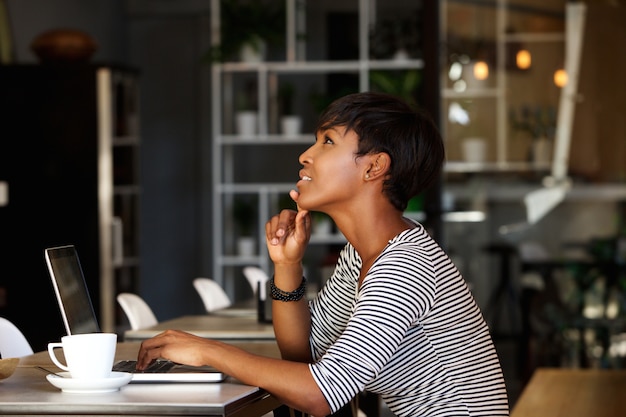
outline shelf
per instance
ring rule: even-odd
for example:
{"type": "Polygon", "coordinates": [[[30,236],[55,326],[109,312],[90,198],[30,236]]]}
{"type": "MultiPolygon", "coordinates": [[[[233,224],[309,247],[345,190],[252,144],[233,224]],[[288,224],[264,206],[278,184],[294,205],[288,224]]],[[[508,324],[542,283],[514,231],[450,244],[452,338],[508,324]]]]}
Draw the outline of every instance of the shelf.
{"type": "Polygon", "coordinates": [[[222,266],[241,266],[256,265],[260,264],[264,261],[264,257],[260,256],[244,256],[230,255],[222,256],[215,260],[216,263],[222,266]]]}
{"type": "Polygon", "coordinates": [[[496,98],[500,97],[503,92],[503,89],[495,88],[469,88],[464,91],[456,91],[450,88],[446,88],[441,90],[442,98],[496,98]]]}
{"type": "Polygon", "coordinates": [[[424,69],[424,64],[423,60],[348,60],[344,61],[306,61],[284,62],[262,62],[258,63],[230,62],[215,65],[214,69],[223,72],[263,72],[286,73],[327,73],[331,72],[335,73],[356,72],[363,70],[393,70],[424,69]]]}
{"type": "Polygon", "coordinates": [[[479,163],[460,161],[447,161],[444,166],[444,172],[449,173],[470,173],[507,172],[539,172],[543,171],[548,172],[552,166],[548,163],[515,162],[489,162],[479,163]]]}
{"type": "Polygon", "coordinates": [[[216,184],[216,191],[219,193],[224,193],[228,194],[235,193],[242,193],[255,194],[264,193],[268,194],[275,193],[285,193],[296,188],[297,179],[294,179],[294,181],[290,183],[228,183],[216,184]]]}
{"type": "Polygon", "coordinates": [[[114,137],[112,140],[112,145],[115,146],[137,146],[140,144],[140,140],[139,136],[134,135],[130,135],[128,136],[122,136],[114,137]]]}
{"type": "Polygon", "coordinates": [[[558,107],[560,90],[553,82],[554,71],[563,63],[565,36],[563,29],[564,14],[555,14],[529,22],[529,15],[511,6],[513,2],[509,0],[499,0],[486,8],[478,2],[441,1],[441,62],[440,75],[441,95],[441,133],[446,139],[446,153],[453,162],[446,164],[446,172],[542,172],[550,168],[545,164],[523,163],[533,151],[532,136],[549,135],[556,127],[556,121],[552,121],[552,110],[558,107]],[[483,138],[487,144],[486,161],[495,161],[484,164],[469,164],[457,162],[465,159],[464,139],[471,137],[483,138]],[[518,68],[515,54],[521,49],[527,50],[532,54],[528,69],[518,68]],[[483,61],[487,69],[480,80],[474,75],[475,63],[483,61]],[[530,32],[528,28],[535,28],[538,32],[530,32]],[[519,135],[522,141],[512,140],[519,135]],[[453,111],[448,113],[453,104],[453,111]]]}
{"type": "Polygon", "coordinates": [[[506,34],[504,37],[505,42],[523,42],[525,43],[538,42],[542,43],[547,42],[565,42],[565,33],[515,33],[513,34],[506,34]]]}
{"type": "MultiPolygon", "coordinates": [[[[575,183],[565,197],[565,202],[584,202],[588,201],[612,203],[620,201],[626,201],[626,185],[622,184],[583,184],[575,183]]],[[[486,182],[484,186],[484,198],[491,203],[507,203],[512,202],[517,203],[521,202],[528,193],[541,188],[541,186],[527,183],[507,183],[505,186],[495,181],[492,183],[486,182]]],[[[475,197],[476,191],[469,186],[450,183],[445,185],[445,191],[455,196],[455,200],[466,201],[470,201],[475,197]]]]}
{"type": "MultiPolygon", "coordinates": [[[[285,61],[247,62],[227,62],[213,64],[212,69],[212,163],[213,257],[214,261],[213,278],[223,286],[229,295],[235,299],[239,268],[248,265],[257,265],[267,272],[271,272],[271,260],[263,248],[265,241],[261,237],[263,224],[273,215],[287,193],[295,189],[298,178],[297,169],[297,160],[283,168],[280,164],[271,165],[272,175],[246,175],[239,172],[238,157],[243,156],[241,164],[245,163],[246,152],[262,154],[266,150],[278,159],[309,147],[315,143],[315,134],[310,132],[293,135],[277,134],[282,107],[279,101],[281,89],[287,82],[293,84],[299,94],[296,109],[301,113],[303,107],[312,111],[312,106],[304,107],[306,90],[321,82],[321,93],[327,98],[333,97],[338,90],[325,75],[349,76],[354,82],[353,89],[364,91],[370,90],[370,76],[375,71],[390,71],[423,70],[425,65],[423,59],[381,60],[369,60],[368,34],[370,22],[370,9],[375,3],[360,1],[353,4],[358,13],[358,52],[351,56],[356,59],[297,61],[289,46],[296,44],[295,34],[287,32],[285,61]],[[256,210],[255,221],[257,229],[257,256],[243,257],[233,255],[238,231],[236,220],[232,211],[236,198],[253,200],[256,210]],[[241,108],[242,95],[256,105],[252,107],[257,116],[256,135],[238,135],[235,123],[237,110],[241,108]],[[277,181],[250,183],[236,181],[243,178],[265,181],[267,177],[277,181]]],[[[323,245],[345,244],[346,240],[341,234],[319,235],[313,234],[309,242],[323,251],[323,245]]],[[[317,114],[301,114],[309,129],[317,114]]],[[[288,27],[294,23],[293,16],[288,13],[288,27]]],[[[212,21],[214,30],[219,29],[219,22],[212,21]]]]}
{"type": "Polygon", "coordinates": [[[345,237],[341,234],[337,233],[331,234],[315,234],[315,233],[311,235],[309,242],[311,244],[345,244],[347,241],[345,237]]]}
{"type": "Polygon", "coordinates": [[[301,134],[297,136],[290,136],[279,134],[256,135],[252,136],[245,136],[232,134],[227,134],[216,137],[216,141],[221,144],[226,145],[310,145],[314,144],[315,136],[312,132],[308,134],[301,134]]]}
{"type": "Polygon", "coordinates": [[[113,191],[115,195],[135,195],[140,194],[141,187],[138,185],[115,185],[113,191]]]}

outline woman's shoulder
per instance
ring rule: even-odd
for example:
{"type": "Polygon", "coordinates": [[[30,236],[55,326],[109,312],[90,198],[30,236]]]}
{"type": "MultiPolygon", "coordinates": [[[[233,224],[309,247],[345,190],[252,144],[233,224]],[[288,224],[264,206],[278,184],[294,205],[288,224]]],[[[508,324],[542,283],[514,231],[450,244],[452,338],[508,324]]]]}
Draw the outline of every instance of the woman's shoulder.
{"type": "Polygon", "coordinates": [[[386,251],[400,250],[424,250],[431,251],[434,249],[440,249],[440,248],[436,241],[433,239],[424,226],[419,223],[415,223],[415,226],[407,229],[403,231],[390,240],[386,248],[386,251]]]}

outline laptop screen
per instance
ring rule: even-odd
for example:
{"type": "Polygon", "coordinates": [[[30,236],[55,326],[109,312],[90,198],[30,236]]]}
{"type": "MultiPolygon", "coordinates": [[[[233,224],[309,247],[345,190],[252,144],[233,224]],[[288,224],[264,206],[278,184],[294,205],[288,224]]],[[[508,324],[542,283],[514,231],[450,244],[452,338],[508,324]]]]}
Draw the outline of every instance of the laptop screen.
{"type": "MultiPolygon", "coordinates": [[[[55,291],[66,330],[68,335],[101,332],[95,315],[76,249],[73,245],[58,247],[45,249],[45,258],[55,291]]],[[[211,367],[192,367],[167,361],[158,361],[153,363],[157,369],[153,369],[143,372],[135,372],[136,361],[123,360],[117,362],[112,369],[117,372],[133,372],[132,381],[159,382],[216,382],[223,381],[227,375],[211,367]],[[166,365],[168,369],[162,369],[166,365]]]]}
{"type": "Polygon", "coordinates": [[[77,334],[101,332],[95,315],[76,249],[73,245],[65,246],[45,249],[45,255],[46,261],[55,291],[66,330],[68,335],[77,334]]]}

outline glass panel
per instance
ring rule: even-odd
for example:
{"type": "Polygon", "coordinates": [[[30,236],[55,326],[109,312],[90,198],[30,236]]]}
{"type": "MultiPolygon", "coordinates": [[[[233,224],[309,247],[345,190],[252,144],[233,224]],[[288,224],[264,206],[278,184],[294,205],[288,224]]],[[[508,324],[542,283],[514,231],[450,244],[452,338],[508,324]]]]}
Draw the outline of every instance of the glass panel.
{"type": "Polygon", "coordinates": [[[484,140],[485,152],[483,161],[479,161],[474,158],[469,158],[474,162],[492,162],[496,160],[496,101],[490,97],[485,98],[452,98],[443,100],[446,120],[446,132],[444,136],[446,143],[447,161],[467,161],[464,151],[464,144],[468,138],[480,138],[484,140]]]}
{"type": "Polygon", "coordinates": [[[458,92],[471,88],[482,88],[495,86],[496,44],[496,20],[497,8],[492,4],[479,5],[453,2],[448,2],[446,9],[445,22],[443,67],[445,74],[443,74],[444,88],[452,89],[458,92]]]}
{"type": "Polygon", "coordinates": [[[555,85],[554,78],[555,72],[563,67],[563,55],[564,45],[561,41],[545,43],[528,43],[522,46],[516,46],[517,51],[523,50],[528,52],[531,58],[529,69],[523,70],[512,67],[507,74],[508,79],[507,88],[508,121],[507,126],[509,160],[518,160],[523,155],[527,155],[533,141],[542,138],[550,139],[551,146],[556,126],[556,118],[560,92],[560,88],[555,85]]]}
{"type": "Polygon", "coordinates": [[[521,1],[509,1],[508,10],[507,31],[518,33],[562,33],[565,28],[565,10],[566,0],[527,0],[521,1]]]}

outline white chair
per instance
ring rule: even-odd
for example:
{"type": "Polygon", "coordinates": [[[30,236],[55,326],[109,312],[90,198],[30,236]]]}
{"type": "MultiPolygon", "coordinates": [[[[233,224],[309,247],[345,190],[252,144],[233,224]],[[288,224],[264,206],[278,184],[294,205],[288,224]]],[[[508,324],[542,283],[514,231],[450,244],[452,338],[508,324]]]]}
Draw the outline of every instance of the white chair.
{"type": "Polygon", "coordinates": [[[200,277],[193,280],[193,285],[200,296],[207,312],[210,313],[214,311],[224,309],[231,306],[232,302],[221,286],[214,280],[207,278],[200,277]]]}
{"type": "Polygon", "coordinates": [[[261,291],[260,298],[264,300],[266,297],[265,291],[265,287],[266,283],[269,279],[268,275],[260,268],[255,266],[248,266],[243,269],[244,275],[252,288],[255,298],[257,295],[257,291],[260,282],[261,291]]]}
{"type": "Polygon", "coordinates": [[[133,293],[121,293],[117,295],[117,300],[127,317],[129,321],[132,330],[135,330],[149,327],[158,324],[158,320],[149,305],[139,296],[133,293]]]}
{"type": "Polygon", "coordinates": [[[33,354],[32,348],[25,336],[12,322],[4,318],[0,317],[0,356],[4,358],[21,357],[33,354]]]}

